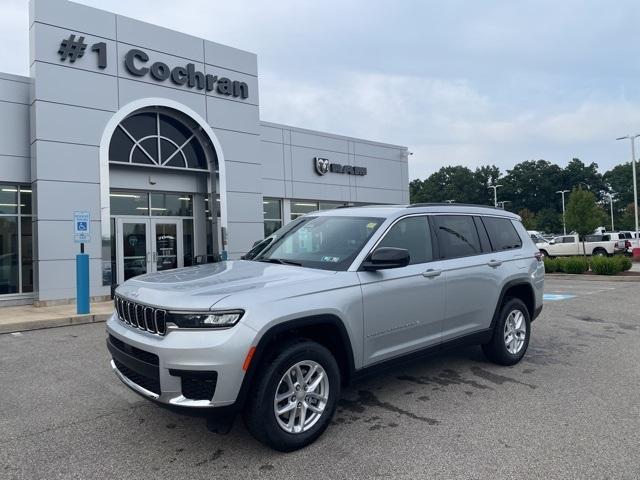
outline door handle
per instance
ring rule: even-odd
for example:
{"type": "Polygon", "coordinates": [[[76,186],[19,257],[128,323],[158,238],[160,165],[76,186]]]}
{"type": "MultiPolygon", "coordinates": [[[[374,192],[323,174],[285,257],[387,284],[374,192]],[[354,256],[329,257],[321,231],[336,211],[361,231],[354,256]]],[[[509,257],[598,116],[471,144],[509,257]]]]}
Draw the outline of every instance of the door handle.
{"type": "Polygon", "coordinates": [[[495,268],[501,266],[503,262],[498,260],[491,260],[486,264],[489,266],[493,268],[495,268]]]}
{"type": "Polygon", "coordinates": [[[431,278],[439,276],[442,272],[441,270],[429,269],[422,273],[422,276],[426,278],[431,278]]]}

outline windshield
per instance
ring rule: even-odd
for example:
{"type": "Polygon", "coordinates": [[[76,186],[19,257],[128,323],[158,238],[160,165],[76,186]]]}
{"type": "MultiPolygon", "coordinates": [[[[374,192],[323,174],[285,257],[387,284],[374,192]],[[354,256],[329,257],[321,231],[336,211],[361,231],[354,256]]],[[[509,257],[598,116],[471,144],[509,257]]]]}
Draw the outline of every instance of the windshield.
{"type": "Polygon", "coordinates": [[[255,258],[256,261],[268,261],[336,271],[346,270],[362,248],[384,221],[384,218],[364,217],[329,216],[306,217],[296,226],[274,241],[268,248],[255,258]]]}
{"type": "Polygon", "coordinates": [[[535,243],[543,243],[547,241],[543,238],[543,237],[538,234],[531,234],[531,238],[534,242],[535,243]]]}

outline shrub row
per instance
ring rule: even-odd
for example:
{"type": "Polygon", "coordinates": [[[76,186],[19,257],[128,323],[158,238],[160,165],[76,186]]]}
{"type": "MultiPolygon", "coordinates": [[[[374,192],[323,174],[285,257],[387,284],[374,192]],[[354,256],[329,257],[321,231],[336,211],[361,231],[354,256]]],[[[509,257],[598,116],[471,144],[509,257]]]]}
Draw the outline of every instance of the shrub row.
{"type": "Polygon", "coordinates": [[[548,274],[557,272],[575,274],[580,274],[584,273],[590,269],[596,274],[603,275],[613,275],[630,269],[632,265],[631,261],[628,257],[620,255],[609,257],[602,257],[596,256],[586,259],[582,256],[562,257],[552,258],[544,257],[545,270],[548,274]]]}

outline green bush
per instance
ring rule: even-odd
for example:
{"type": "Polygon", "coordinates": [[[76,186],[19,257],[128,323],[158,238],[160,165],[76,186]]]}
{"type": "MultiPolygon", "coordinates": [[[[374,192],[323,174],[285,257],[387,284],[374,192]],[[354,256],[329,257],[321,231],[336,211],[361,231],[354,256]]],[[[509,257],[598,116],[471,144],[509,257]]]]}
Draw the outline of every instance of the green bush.
{"type": "Polygon", "coordinates": [[[564,259],[563,272],[571,274],[581,274],[587,271],[589,267],[588,261],[584,257],[580,256],[576,256],[574,257],[569,257],[564,259]]]}
{"type": "Polygon", "coordinates": [[[545,271],[547,273],[553,273],[558,271],[558,259],[546,257],[546,255],[543,260],[544,261],[545,271]]]}
{"type": "Polygon", "coordinates": [[[630,270],[632,266],[632,262],[630,258],[624,255],[618,255],[614,257],[613,257],[618,263],[620,267],[620,271],[626,271],[630,270]]]}
{"type": "Polygon", "coordinates": [[[570,257],[559,257],[555,259],[556,263],[556,271],[559,272],[566,272],[566,264],[569,258],[570,257]]]}
{"type": "Polygon", "coordinates": [[[595,273],[599,275],[614,275],[622,271],[622,264],[617,257],[598,257],[596,256],[591,259],[591,270],[595,273]]]}

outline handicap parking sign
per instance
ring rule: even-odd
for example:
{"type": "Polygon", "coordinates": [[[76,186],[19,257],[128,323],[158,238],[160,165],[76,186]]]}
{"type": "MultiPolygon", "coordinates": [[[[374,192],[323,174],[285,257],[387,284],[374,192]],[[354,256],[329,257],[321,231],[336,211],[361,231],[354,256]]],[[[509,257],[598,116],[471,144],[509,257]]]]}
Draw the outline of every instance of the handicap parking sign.
{"type": "Polygon", "coordinates": [[[87,211],[75,211],[74,214],[74,241],[77,243],[88,243],[90,240],[90,213],[87,211]]]}

